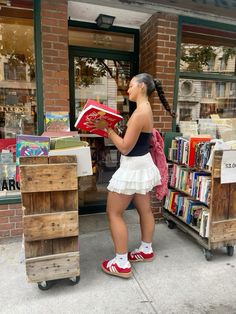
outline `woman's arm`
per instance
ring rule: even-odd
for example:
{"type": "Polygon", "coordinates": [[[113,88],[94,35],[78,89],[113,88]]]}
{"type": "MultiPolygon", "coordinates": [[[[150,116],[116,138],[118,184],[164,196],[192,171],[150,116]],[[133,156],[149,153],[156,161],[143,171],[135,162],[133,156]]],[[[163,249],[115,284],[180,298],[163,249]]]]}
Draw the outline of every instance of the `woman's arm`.
{"type": "Polygon", "coordinates": [[[142,114],[138,113],[134,113],[128,122],[126,132],[124,138],[123,138],[116,134],[114,130],[109,128],[108,131],[108,136],[112,141],[119,151],[124,155],[128,154],[132,149],[135,145],[141,132],[143,128],[143,118],[142,114]]]}

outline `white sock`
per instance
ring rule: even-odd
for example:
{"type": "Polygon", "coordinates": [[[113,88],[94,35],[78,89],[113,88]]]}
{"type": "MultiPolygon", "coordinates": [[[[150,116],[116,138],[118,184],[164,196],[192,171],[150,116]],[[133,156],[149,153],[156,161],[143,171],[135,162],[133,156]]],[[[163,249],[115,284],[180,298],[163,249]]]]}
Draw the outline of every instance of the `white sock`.
{"type": "Polygon", "coordinates": [[[142,241],[141,240],[141,244],[139,248],[139,251],[146,253],[152,253],[153,251],[152,247],[152,243],[151,242],[149,243],[142,241]]]}
{"type": "Polygon", "coordinates": [[[124,268],[129,267],[129,263],[127,253],[123,254],[116,254],[116,260],[119,267],[124,268]]]}

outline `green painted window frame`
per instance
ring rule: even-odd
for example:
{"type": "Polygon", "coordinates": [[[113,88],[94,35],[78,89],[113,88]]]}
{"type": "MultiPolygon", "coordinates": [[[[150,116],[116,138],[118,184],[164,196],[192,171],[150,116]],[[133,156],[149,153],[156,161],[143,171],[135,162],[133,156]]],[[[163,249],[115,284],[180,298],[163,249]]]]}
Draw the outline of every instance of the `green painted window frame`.
{"type": "MultiPolygon", "coordinates": [[[[181,57],[180,57],[182,38],[182,24],[186,23],[199,26],[199,25],[227,31],[231,31],[236,32],[236,26],[232,24],[229,24],[211,21],[195,18],[183,16],[179,16],[178,21],[177,40],[176,38],[177,43],[176,70],[175,81],[174,96],[173,107],[175,112],[177,110],[178,98],[179,83],[179,79],[184,78],[188,79],[209,80],[223,81],[232,82],[236,82],[236,75],[233,76],[216,74],[199,73],[191,72],[180,72],[180,63],[181,57]]],[[[172,130],[175,131],[176,129],[176,119],[173,119],[172,130]]]]}

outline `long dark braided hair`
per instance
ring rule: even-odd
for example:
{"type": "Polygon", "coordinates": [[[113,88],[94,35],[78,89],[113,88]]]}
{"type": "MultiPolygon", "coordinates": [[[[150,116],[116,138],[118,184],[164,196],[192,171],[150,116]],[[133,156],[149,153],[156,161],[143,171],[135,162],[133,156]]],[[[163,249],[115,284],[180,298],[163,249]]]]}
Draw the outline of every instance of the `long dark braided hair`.
{"type": "Polygon", "coordinates": [[[136,77],[138,83],[142,83],[143,82],[146,86],[147,92],[147,96],[150,97],[152,93],[156,90],[160,100],[162,104],[166,111],[168,111],[170,115],[174,118],[176,116],[175,112],[173,112],[165,96],[162,86],[161,82],[159,80],[153,79],[153,78],[150,74],[144,73],[142,73],[135,76],[135,79],[136,77]]]}

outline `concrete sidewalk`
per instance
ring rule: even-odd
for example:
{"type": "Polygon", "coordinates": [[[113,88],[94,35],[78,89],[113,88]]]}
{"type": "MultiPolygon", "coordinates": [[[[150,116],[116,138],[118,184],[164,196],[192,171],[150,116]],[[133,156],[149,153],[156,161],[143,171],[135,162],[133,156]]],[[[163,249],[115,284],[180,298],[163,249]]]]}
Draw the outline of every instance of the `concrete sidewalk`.
{"type": "MultiPolygon", "coordinates": [[[[40,313],[118,314],[125,313],[149,314],[154,313],[167,314],[171,313],[192,314],[236,314],[236,256],[228,257],[224,248],[214,251],[213,259],[209,263],[203,255],[201,247],[188,236],[178,229],[170,230],[165,223],[157,224],[153,244],[156,254],[155,260],[150,263],[137,263],[133,265],[133,277],[127,280],[105,274],[100,270],[100,264],[103,259],[113,257],[113,248],[105,214],[94,214],[80,217],[80,228],[81,278],[79,283],[74,286],[69,286],[66,281],[59,282],[48,291],[42,291],[38,289],[37,284],[30,284],[26,282],[25,265],[20,263],[21,239],[1,242],[0,247],[0,313],[28,314],[40,313]]],[[[129,249],[135,248],[140,239],[138,219],[136,211],[130,210],[125,215],[129,230],[129,249]]]]}

